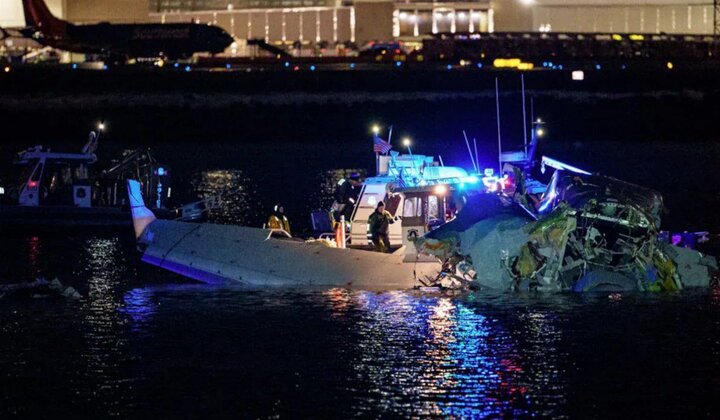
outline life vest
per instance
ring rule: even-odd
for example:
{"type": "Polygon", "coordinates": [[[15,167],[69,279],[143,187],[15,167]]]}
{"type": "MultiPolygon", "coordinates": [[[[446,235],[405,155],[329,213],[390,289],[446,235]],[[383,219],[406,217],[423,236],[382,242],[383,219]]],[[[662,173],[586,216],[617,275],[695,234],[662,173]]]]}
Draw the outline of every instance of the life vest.
{"type": "Polygon", "coordinates": [[[284,230],[289,233],[291,233],[288,219],[283,215],[272,214],[269,218],[266,226],[270,229],[280,229],[284,230]]]}

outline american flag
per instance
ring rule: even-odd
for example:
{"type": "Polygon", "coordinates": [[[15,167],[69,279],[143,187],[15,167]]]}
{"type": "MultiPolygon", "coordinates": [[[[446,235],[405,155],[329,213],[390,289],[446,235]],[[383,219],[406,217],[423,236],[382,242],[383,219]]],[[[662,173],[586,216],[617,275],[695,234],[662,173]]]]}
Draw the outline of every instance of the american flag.
{"type": "Polygon", "coordinates": [[[373,151],[376,153],[380,153],[385,154],[392,149],[392,147],[390,143],[382,139],[378,136],[376,135],[374,138],[373,151]]]}

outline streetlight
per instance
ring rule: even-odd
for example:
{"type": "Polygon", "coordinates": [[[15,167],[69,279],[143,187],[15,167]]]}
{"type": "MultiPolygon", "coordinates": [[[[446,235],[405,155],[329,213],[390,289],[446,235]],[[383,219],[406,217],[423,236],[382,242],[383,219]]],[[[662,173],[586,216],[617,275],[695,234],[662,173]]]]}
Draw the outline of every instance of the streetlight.
{"type": "Polygon", "coordinates": [[[99,131],[104,131],[105,129],[105,125],[104,121],[102,121],[98,123],[97,127],[99,131]]]}
{"type": "Polygon", "coordinates": [[[537,131],[537,135],[538,137],[542,137],[545,133],[544,129],[543,128],[539,128],[535,131],[537,131]]]}
{"type": "Polygon", "coordinates": [[[378,135],[380,130],[380,129],[379,125],[375,124],[372,127],[372,131],[374,135],[378,135]]]}

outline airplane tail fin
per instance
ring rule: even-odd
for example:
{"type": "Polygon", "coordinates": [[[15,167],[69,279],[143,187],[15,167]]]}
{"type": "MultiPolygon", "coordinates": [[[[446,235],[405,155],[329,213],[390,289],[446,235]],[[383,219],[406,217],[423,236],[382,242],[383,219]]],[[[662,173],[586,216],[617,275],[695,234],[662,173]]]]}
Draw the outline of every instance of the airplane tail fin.
{"type": "Polygon", "coordinates": [[[32,27],[38,28],[41,33],[47,37],[58,36],[65,32],[66,22],[55,17],[50,11],[43,0],[22,0],[25,17],[26,25],[32,27]]]}
{"type": "Polygon", "coordinates": [[[134,227],[136,238],[140,238],[146,227],[154,221],[156,220],[154,213],[146,207],[142,197],[141,186],[139,182],[135,180],[128,180],[128,193],[134,227]]]}

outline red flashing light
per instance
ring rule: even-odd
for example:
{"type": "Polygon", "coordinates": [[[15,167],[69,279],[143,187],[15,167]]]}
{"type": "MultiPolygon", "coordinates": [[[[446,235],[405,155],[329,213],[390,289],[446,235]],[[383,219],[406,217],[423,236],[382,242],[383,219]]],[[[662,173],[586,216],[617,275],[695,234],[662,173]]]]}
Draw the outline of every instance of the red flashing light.
{"type": "Polygon", "coordinates": [[[29,181],[28,184],[28,188],[35,189],[33,188],[37,188],[38,184],[38,182],[36,181],[29,181]]]}

